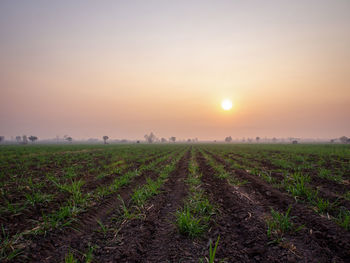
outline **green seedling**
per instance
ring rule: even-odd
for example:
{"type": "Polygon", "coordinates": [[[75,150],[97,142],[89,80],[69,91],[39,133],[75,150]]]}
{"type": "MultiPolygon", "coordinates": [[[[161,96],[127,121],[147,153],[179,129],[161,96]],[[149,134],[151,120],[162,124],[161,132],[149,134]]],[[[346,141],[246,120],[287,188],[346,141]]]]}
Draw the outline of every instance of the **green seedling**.
{"type": "Polygon", "coordinates": [[[177,211],[176,216],[176,223],[181,234],[183,234],[191,238],[194,238],[200,236],[204,231],[207,227],[207,225],[202,222],[201,218],[196,217],[191,214],[190,209],[189,207],[185,207],[182,211],[177,211]]]}
{"type": "Polygon", "coordinates": [[[108,227],[103,224],[100,220],[95,221],[97,222],[100,227],[99,233],[100,232],[102,232],[104,235],[105,237],[108,231],[108,227]]]}
{"type": "Polygon", "coordinates": [[[95,249],[95,246],[90,246],[89,244],[88,250],[83,256],[85,260],[85,263],[92,263],[93,261],[93,253],[95,249]]]}
{"type": "Polygon", "coordinates": [[[2,232],[0,238],[0,258],[1,262],[3,259],[4,261],[11,260],[18,256],[18,255],[22,253],[23,252],[19,249],[15,248],[15,245],[18,240],[20,236],[17,234],[11,237],[9,235],[6,231],[3,225],[1,227],[2,232]]]}
{"type": "Polygon", "coordinates": [[[76,260],[73,253],[71,252],[69,252],[65,257],[65,263],[78,263],[78,262],[77,258],[76,260]]]}
{"type": "Polygon", "coordinates": [[[350,230],[350,211],[345,209],[341,209],[339,213],[337,219],[336,217],[336,222],[342,227],[347,230],[350,230]]]}
{"type": "Polygon", "coordinates": [[[46,203],[50,202],[53,198],[53,195],[51,194],[47,194],[39,192],[34,192],[30,194],[25,194],[27,201],[30,205],[35,206],[37,204],[43,203],[47,202],[46,203]]]}
{"type": "Polygon", "coordinates": [[[214,263],[215,259],[216,252],[220,238],[220,236],[218,236],[218,237],[215,244],[214,249],[212,247],[212,241],[210,241],[209,254],[209,258],[208,263],[214,263]]]}
{"type": "Polygon", "coordinates": [[[147,182],[144,186],[140,187],[136,190],[132,196],[132,198],[133,202],[139,206],[143,206],[146,200],[150,197],[159,193],[160,192],[159,189],[162,184],[162,181],[160,180],[155,180],[155,181],[149,178],[147,178],[147,182]]]}
{"type": "Polygon", "coordinates": [[[316,205],[317,209],[319,213],[325,213],[329,212],[333,208],[332,203],[330,203],[328,199],[317,198],[316,205]]]}
{"type": "Polygon", "coordinates": [[[267,233],[268,237],[275,237],[274,242],[275,242],[279,243],[283,238],[284,234],[292,230],[297,231],[301,229],[301,227],[295,229],[293,224],[291,220],[295,217],[290,217],[291,205],[286,212],[287,213],[281,213],[271,208],[271,218],[266,219],[267,227],[267,233]]]}
{"type": "MultiPolygon", "coordinates": [[[[124,200],[119,196],[119,199],[121,202],[122,217],[127,220],[131,220],[132,219],[137,218],[140,216],[136,214],[131,212],[130,211],[126,205],[125,204],[124,200]]],[[[138,208],[137,206],[136,208],[138,208]]]]}

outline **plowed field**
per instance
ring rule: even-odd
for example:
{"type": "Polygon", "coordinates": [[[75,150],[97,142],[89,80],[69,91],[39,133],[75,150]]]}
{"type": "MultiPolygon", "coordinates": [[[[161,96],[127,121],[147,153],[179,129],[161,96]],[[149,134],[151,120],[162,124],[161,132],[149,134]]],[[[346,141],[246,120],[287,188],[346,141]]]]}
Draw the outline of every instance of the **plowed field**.
{"type": "Polygon", "coordinates": [[[110,145],[90,146],[78,145],[56,146],[0,146],[0,166],[1,200],[0,213],[1,237],[0,262],[350,262],[350,148],[343,145],[274,145],[166,144],[142,145],[110,145]]]}

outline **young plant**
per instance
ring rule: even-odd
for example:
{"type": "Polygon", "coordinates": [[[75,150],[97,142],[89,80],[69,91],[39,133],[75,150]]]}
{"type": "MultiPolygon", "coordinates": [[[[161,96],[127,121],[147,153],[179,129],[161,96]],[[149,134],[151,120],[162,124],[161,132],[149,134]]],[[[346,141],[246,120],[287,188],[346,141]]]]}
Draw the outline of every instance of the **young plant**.
{"type": "Polygon", "coordinates": [[[190,194],[186,201],[183,209],[176,212],[176,224],[178,228],[180,233],[189,237],[194,238],[200,236],[208,227],[209,222],[214,210],[208,199],[204,195],[204,191],[200,188],[201,180],[200,181],[201,174],[198,173],[198,168],[194,160],[192,158],[189,164],[189,178],[185,181],[189,184],[190,194]]]}
{"type": "Polygon", "coordinates": [[[339,213],[337,219],[336,217],[336,222],[342,227],[347,230],[350,230],[350,211],[345,209],[341,209],[339,213]]]}
{"type": "Polygon", "coordinates": [[[209,254],[209,258],[208,263],[214,263],[216,252],[218,245],[220,237],[219,235],[218,237],[215,244],[214,249],[212,247],[212,243],[210,240],[209,254]]]}
{"type": "Polygon", "coordinates": [[[143,206],[146,200],[150,197],[159,193],[160,192],[159,189],[162,184],[162,181],[158,179],[159,180],[153,180],[149,178],[147,178],[147,182],[144,186],[140,187],[136,190],[132,196],[132,198],[133,202],[139,206],[143,206]]]}
{"type": "MultiPolygon", "coordinates": [[[[138,214],[132,213],[125,204],[124,200],[119,196],[119,199],[121,202],[122,216],[124,219],[129,220],[140,217],[140,215],[138,214]]],[[[138,209],[138,207],[135,208],[138,209]]]]}
{"type": "Polygon", "coordinates": [[[76,260],[73,253],[71,252],[69,252],[65,257],[65,263],[78,263],[78,262],[77,258],[76,260]]]}
{"type": "Polygon", "coordinates": [[[283,238],[284,234],[292,230],[298,231],[300,228],[299,229],[295,229],[293,224],[291,220],[294,218],[290,216],[291,206],[290,206],[286,212],[287,213],[281,213],[271,208],[271,217],[266,220],[267,226],[267,233],[268,237],[275,237],[274,243],[275,242],[279,243],[283,238]]]}
{"type": "Polygon", "coordinates": [[[100,230],[98,230],[104,234],[104,235],[105,237],[108,231],[107,225],[106,227],[100,220],[97,220],[98,225],[100,226],[100,230]]]}
{"type": "Polygon", "coordinates": [[[284,184],[287,191],[291,193],[294,197],[298,197],[305,198],[310,202],[315,200],[317,196],[317,191],[315,191],[308,187],[306,184],[310,182],[310,178],[308,175],[304,175],[300,173],[294,173],[289,176],[286,177],[283,183],[284,184]]]}
{"type": "Polygon", "coordinates": [[[317,198],[316,205],[317,209],[319,213],[325,213],[329,212],[332,208],[332,203],[330,203],[328,199],[317,198]]]}
{"type": "Polygon", "coordinates": [[[49,202],[53,199],[53,195],[52,194],[48,194],[42,193],[39,191],[38,192],[34,192],[31,194],[28,193],[26,194],[25,195],[26,198],[28,203],[33,206],[36,206],[34,205],[42,203],[47,202],[47,203],[49,202]]]}
{"type": "Polygon", "coordinates": [[[92,263],[93,261],[93,253],[95,249],[95,246],[93,246],[89,245],[88,250],[83,256],[85,260],[85,263],[92,263]]]}
{"type": "Polygon", "coordinates": [[[23,252],[19,249],[13,247],[16,243],[19,237],[19,235],[18,234],[14,236],[10,237],[8,233],[6,231],[3,225],[1,227],[2,232],[0,236],[0,261],[4,260],[5,261],[14,259],[17,256],[23,252]]]}
{"type": "Polygon", "coordinates": [[[182,211],[177,211],[176,216],[176,223],[181,234],[189,236],[190,238],[194,238],[200,236],[204,231],[207,227],[207,225],[202,222],[201,218],[198,218],[192,215],[189,207],[186,206],[182,211]]]}

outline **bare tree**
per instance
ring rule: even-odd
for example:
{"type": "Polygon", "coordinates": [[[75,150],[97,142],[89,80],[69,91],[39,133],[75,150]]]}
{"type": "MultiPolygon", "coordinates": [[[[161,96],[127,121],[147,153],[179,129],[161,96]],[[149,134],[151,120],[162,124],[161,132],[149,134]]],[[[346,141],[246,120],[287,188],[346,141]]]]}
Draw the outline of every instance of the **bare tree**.
{"type": "Polygon", "coordinates": [[[0,136],[0,143],[4,141],[5,139],[5,137],[4,136],[0,136]]]}
{"type": "Polygon", "coordinates": [[[229,143],[232,142],[232,138],[233,137],[229,136],[225,138],[225,142],[229,143]]]}
{"type": "Polygon", "coordinates": [[[258,135],[256,138],[256,142],[259,143],[260,137],[258,135]]]}
{"type": "Polygon", "coordinates": [[[148,136],[148,134],[144,135],[144,137],[148,143],[152,143],[156,141],[157,138],[153,133],[152,131],[148,136]]]}
{"type": "Polygon", "coordinates": [[[23,135],[22,138],[22,142],[23,144],[27,144],[28,142],[28,140],[26,135],[23,135]]]}
{"type": "Polygon", "coordinates": [[[339,138],[340,142],[344,144],[348,143],[348,137],[344,136],[343,136],[339,138]]]}
{"type": "Polygon", "coordinates": [[[27,138],[32,142],[33,144],[34,142],[35,141],[39,138],[35,136],[31,136],[27,138]]]}
{"type": "Polygon", "coordinates": [[[173,136],[169,138],[169,141],[175,143],[176,139],[177,138],[173,136]]]}
{"type": "Polygon", "coordinates": [[[19,143],[20,145],[22,138],[21,136],[16,136],[16,140],[18,144],[19,143]]]}
{"type": "Polygon", "coordinates": [[[104,144],[107,144],[107,140],[110,138],[107,136],[103,136],[104,144]]]}

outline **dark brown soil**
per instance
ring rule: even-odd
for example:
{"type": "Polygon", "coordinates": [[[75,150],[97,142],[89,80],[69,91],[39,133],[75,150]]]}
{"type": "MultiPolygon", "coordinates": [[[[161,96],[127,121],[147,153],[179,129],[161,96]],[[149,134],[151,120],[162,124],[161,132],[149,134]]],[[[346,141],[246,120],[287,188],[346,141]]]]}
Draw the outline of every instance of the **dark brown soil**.
{"type": "MultiPolygon", "coordinates": [[[[30,242],[23,253],[15,259],[21,262],[62,262],[69,251],[81,246],[82,240],[88,239],[90,237],[94,230],[99,228],[97,221],[103,222],[107,220],[115,210],[119,210],[121,203],[120,197],[126,202],[128,202],[132,191],[131,190],[138,186],[145,184],[148,177],[153,178],[158,175],[151,171],[145,171],[144,173],[134,178],[130,184],[124,187],[122,187],[118,193],[100,202],[86,212],[80,215],[76,223],[71,228],[67,228],[63,230],[56,230],[49,233],[45,236],[33,237],[32,242],[30,242]]],[[[167,160],[163,161],[160,165],[162,166],[171,161],[173,157],[170,156],[167,160]]]]}
{"type": "Polygon", "coordinates": [[[191,241],[184,238],[178,234],[174,224],[175,220],[175,212],[182,206],[183,201],[187,194],[187,188],[184,181],[187,176],[187,170],[190,154],[189,150],[182,158],[177,165],[176,169],[169,176],[169,178],[162,188],[162,192],[150,200],[145,207],[144,212],[144,218],[131,220],[124,224],[118,233],[119,239],[116,247],[112,251],[109,247],[105,247],[98,251],[100,261],[115,262],[178,262],[184,259],[189,255],[194,256],[188,249],[188,245],[193,245],[191,241]]]}
{"type": "MultiPolygon", "coordinates": [[[[246,191],[250,198],[255,200],[259,200],[259,204],[264,210],[268,207],[272,207],[281,211],[286,211],[291,204],[292,208],[291,213],[296,218],[292,219],[297,223],[305,226],[304,230],[296,233],[296,238],[300,240],[304,240],[304,246],[302,242],[298,249],[304,249],[311,245],[309,252],[308,250],[303,252],[303,259],[307,259],[306,263],[316,259],[320,262],[349,262],[350,254],[350,234],[330,220],[321,216],[302,204],[296,203],[294,199],[288,195],[279,191],[259,178],[242,170],[233,170],[234,175],[243,180],[248,180],[249,183],[242,188],[246,191]]],[[[212,155],[216,160],[225,165],[227,170],[230,170],[229,165],[222,159],[218,156],[212,155]]]]}
{"type": "MultiPolygon", "coordinates": [[[[26,209],[22,211],[18,214],[14,214],[8,215],[4,214],[0,219],[0,225],[5,225],[7,233],[10,235],[32,229],[36,226],[38,221],[42,219],[42,215],[45,215],[57,210],[69,197],[69,193],[65,192],[58,192],[54,199],[50,202],[35,204],[34,206],[30,206],[26,209]]],[[[86,174],[78,178],[80,179],[84,179],[85,183],[82,188],[82,193],[86,193],[90,192],[94,190],[98,187],[108,185],[116,178],[120,176],[120,174],[113,173],[104,177],[100,179],[96,179],[96,175],[86,174]]],[[[122,172],[126,172],[137,169],[141,166],[141,162],[130,162],[127,169],[122,172]]],[[[44,193],[53,193],[57,192],[57,188],[53,185],[48,185],[43,189],[40,190],[44,193]]],[[[148,159],[144,164],[147,164],[157,159],[160,155],[150,155],[148,159]]]]}
{"type": "MultiPolygon", "coordinates": [[[[325,198],[332,202],[335,202],[344,207],[350,210],[350,203],[348,200],[344,199],[342,195],[350,191],[350,185],[343,183],[334,181],[324,178],[320,178],[314,170],[304,171],[311,176],[311,180],[310,185],[313,188],[317,189],[320,197],[325,198]]],[[[273,171],[280,168],[273,165],[270,161],[265,159],[261,160],[253,158],[249,158],[252,162],[257,164],[267,171],[272,171],[271,174],[274,178],[278,180],[278,181],[283,180],[283,176],[273,171]]],[[[242,157],[237,158],[236,154],[230,153],[228,157],[238,162],[238,163],[242,163],[242,157]]]]}
{"type": "MultiPolygon", "coordinates": [[[[211,202],[216,208],[216,213],[212,218],[209,229],[202,237],[192,240],[179,234],[175,224],[175,212],[182,207],[188,191],[185,181],[188,175],[188,166],[191,156],[191,151],[187,149],[186,153],[182,156],[175,169],[161,188],[161,193],[151,198],[139,211],[134,207],[131,198],[133,191],[146,183],[146,178],[156,179],[160,174],[150,171],[146,171],[120,190],[118,194],[108,198],[97,204],[80,217],[74,228],[49,232],[46,236],[33,236],[28,239],[23,252],[12,262],[64,262],[65,256],[71,251],[80,262],[85,262],[88,249],[93,246],[93,262],[196,262],[208,256],[209,240],[215,241],[219,235],[220,239],[215,262],[222,260],[226,262],[350,262],[350,233],[341,228],[332,221],[317,214],[306,205],[298,203],[286,193],[270,185],[258,177],[238,169],[232,170],[227,162],[219,156],[209,152],[216,161],[224,166],[231,175],[249,183],[239,187],[228,184],[227,180],[216,177],[215,172],[201,153],[197,152],[195,157],[202,175],[202,187],[211,202]],[[267,235],[266,219],[270,214],[271,208],[284,213],[291,206],[294,226],[305,226],[299,231],[286,233],[281,243],[274,243],[272,238],[267,235]],[[122,217],[121,202],[119,194],[130,211],[137,212],[140,217],[126,220],[122,217]],[[97,221],[101,222],[107,230],[103,232],[97,221]]],[[[102,184],[109,184],[112,180],[108,177],[102,184]]],[[[99,186],[91,180],[91,188],[99,186]]],[[[159,166],[163,166],[172,160],[168,159],[159,166]]]]}

